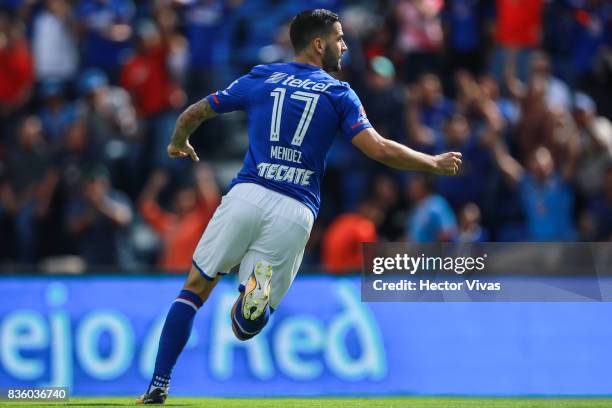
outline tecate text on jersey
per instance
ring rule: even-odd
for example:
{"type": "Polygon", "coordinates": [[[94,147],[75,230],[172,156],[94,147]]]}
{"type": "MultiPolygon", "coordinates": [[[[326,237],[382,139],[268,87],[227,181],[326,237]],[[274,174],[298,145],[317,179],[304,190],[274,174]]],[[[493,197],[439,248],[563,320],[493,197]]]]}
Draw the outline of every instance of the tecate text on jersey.
{"type": "Polygon", "coordinates": [[[304,186],[308,186],[310,182],[310,178],[314,171],[283,165],[267,163],[264,162],[257,165],[259,176],[269,180],[283,181],[304,186]]]}

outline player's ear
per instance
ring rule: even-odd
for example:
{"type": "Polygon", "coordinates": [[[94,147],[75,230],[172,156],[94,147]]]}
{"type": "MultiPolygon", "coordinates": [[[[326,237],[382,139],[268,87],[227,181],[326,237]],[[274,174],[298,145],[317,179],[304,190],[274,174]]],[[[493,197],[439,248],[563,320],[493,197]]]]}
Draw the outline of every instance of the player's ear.
{"type": "Polygon", "coordinates": [[[325,41],[323,38],[319,37],[315,37],[313,41],[313,44],[316,52],[322,55],[324,53],[325,47],[325,41]]]}

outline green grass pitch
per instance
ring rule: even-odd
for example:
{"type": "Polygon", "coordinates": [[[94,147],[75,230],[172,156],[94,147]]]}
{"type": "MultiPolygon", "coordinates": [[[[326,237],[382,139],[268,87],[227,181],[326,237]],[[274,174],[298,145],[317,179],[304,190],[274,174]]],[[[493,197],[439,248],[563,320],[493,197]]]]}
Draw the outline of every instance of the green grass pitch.
{"type": "MultiPolygon", "coordinates": [[[[237,398],[189,398],[171,397],[164,406],[176,407],[247,408],[415,408],[582,408],[597,408],[612,407],[612,399],[596,398],[488,398],[428,397],[424,398],[410,397],[356,398],[290,398],[286,399],[276,398],[259,398],[255,399],[237,398]]],[[[82,407],[117,407],[134,406],[134,398],[128,397],[114,397],[112,398],[73,398],[67,403],[21,402],[11,402],[1,401],[0,405],[16,407],[42,407],[51,406],[82,407]]]]}

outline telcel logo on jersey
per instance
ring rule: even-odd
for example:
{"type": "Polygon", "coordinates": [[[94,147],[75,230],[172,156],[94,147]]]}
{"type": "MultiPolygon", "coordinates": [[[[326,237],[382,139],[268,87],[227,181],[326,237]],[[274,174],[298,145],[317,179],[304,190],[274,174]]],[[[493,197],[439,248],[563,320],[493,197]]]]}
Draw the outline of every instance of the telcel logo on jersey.
{"type": "Polygon", "coordinates": [[[311,80],[307,78],[305,80],[297,79],[292,75],[286,76],[289,74],[282,72],[274,72],[264,83],[280,83],[287,86],[297,88],[322,92],[326,91],[334,83],[322,83],[311,80]]]}

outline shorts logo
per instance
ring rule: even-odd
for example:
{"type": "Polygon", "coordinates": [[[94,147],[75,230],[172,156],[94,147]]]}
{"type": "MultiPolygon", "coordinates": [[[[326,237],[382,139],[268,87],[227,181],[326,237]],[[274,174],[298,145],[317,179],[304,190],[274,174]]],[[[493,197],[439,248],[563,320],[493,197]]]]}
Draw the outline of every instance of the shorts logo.
{"type": "Polygon", "coordinates": [[[288,74],[283,72],[274,72],[266,81],[265,79],[265,83],[278,83],[282,81],[288,74]]]}

